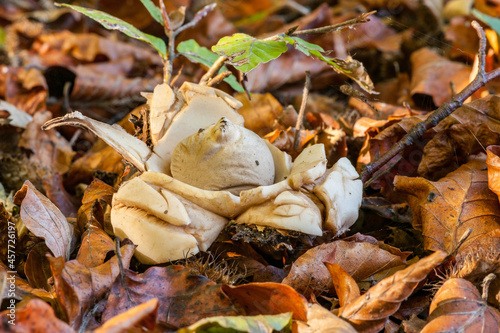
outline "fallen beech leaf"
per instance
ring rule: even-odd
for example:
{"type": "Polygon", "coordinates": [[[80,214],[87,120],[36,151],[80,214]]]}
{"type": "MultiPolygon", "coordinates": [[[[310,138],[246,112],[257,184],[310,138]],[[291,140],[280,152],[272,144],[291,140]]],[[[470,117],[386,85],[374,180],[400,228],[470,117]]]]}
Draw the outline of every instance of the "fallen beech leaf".
{"type": "Polygon", "coordinates": [[[158,322],[175,327],[184,327],[194,323],[198,320],[216,315],[237,315],[229,300],[221,293],[219,285],[202,276],[190,274],[190,270],[178,265],[164,267],[151,267],[141,274],[128,270],[124,271],[125,276],[123,284],[122,279],[117,279],[113,285],[103,316],[103,321],[107,321],[112,317],[126,311],[137,304],[143,303],[153,298],[158,298],[159,302],[158,317],[158,322]]]}
{"type": "Polygon", "coordinates": [[[438,251],[433,254],[402,270],[389,277],[384,279],[371,288],[366,293],[344,307],[340,309],[340,316],[349,320],[354,327],[360,332],[377,332],[384,327],[387,318],[398,310],[402,301],[408,297],[422,280],[437,266],[446,258],[447,254],[442,251],[438,251]]]}
{"type": "Polygon", "coordinates": [[[248,99],[247,95],[243,93],[239,93],[234,97],[244,104],[237,112],[244,117],[245,127],[251,130],[261,136],[263,136],[274,130],[276,121],[283,113],[283,108],[279,102],[270,93],[262,94],[252,94],[251,100],[248,99]]]}
{"type": "Polygon", "coordinates": [[[209,331],[231,332],[266,333],[278,332],[289,330],[292,323],[292,313],[283,313],[285,314],[269,315],[245,316],[235,316],[213,317],[201,320],[190,326],[176,331],[179,333],[193,333],[209,331]]]}
{"type": "Polygon", "coordinates": [[[402,257],[391,253],[375,245],[364,242],[348,242],[339,240],[312,248],[294,262],[288,276],[284,279],[282,283],[290,286],[299,292],[307,296],[312,293],[318,293],[327,290],[333,290],[332,277],[322,262],[335,263],[340,266],[357,281],[362,280],[378,272],[386,269],[404,264],[406,256],[402,257]]]}
{"type": "Polygon", "coordinates": [[[82,243],[77,255],[76,260],[84,266],[88,268],[92,268],[103,264],[108,253],[115,250],[115,245],[113,239],[101,229],[95,226],[90,225],[82,238],[82,243]]]}
{"type": "Polygon", "coordinates": [[[356,333],[357,331],[346,321],[333,314],[319,304],[314,303],[307,307],[307,322],[297,321],[297,333],[356,333]]]}
{"type": "Polygon", "coordinates": [[[422,48],[411,54],[412,70],[411,93],[413,99],[419,106],[430,109],[441,106],[443,103],[451,99],[452,93],[449,87],[451,81],[454,84],[456,92],[460,91],[469,83],[469,79],[471,68],[461,63],[451,61],[439,55],[428,48],[422,48]],[[425,105],[426,96],[431,98],[434,105],[425,105]]]}
{"type": "Polygon", "coordinates": [[[331,275],[334,287],[341,307],[347,305],[360,296],[360,291],[358,286],[353,278],[344,270],[337,264],[331,264],[326,262],[324,263],[331,275]]]}
{"type": "Polygon", "coordinates": [[[442,250],[450,253],[455,250],[460,239],[470,227],[472,232],[459,249],[457,257],[458,276],[462,277],[466,274],[485,275],[498,269],[498,263],[497,259],[500,254],[500,223],[495,217],[500,216],[500,207],[497,196],[488,189],[486,167],[484,159],[476,158],[437,182],[432,182],[420,177],[412,177],[396,176],[394,184],[396,189],[400,194],[405,195],[413,213],[413,225],[416,229],[421,230],[424,238],[424,248],[430,250],[442,250]],[[475,263],[480,264],[477,271],[470,270],[475,263]]]}
{"type": "Polygon", "coordinates": [[[159,302],[157,298],[154,298],[146,302],[138,305],[124,312],[113,317],[107,321],[100,327],[94,330],[95,333],[114,333],[127,332],[135,327],[144,327],[149,330],[155,329],[157,313],[159,302]]]}
{"type": "Polygon", "coordinates": [[[16,204],[21,205],[21,217],[25,226],[36,236],[44,239],[47,246],[54,256],[62,257],[68,259],[70,255],[73,235],[73,229],[59,209],[46,197],[42,194],[27,180],[22,187],[16,194],[14,199],[16,204]]]}
{"type": "Polygon", "coordinates": [[[443,284],[434,297],[429,310],[430,314],[428,320],[428,324],[423,328],[422,333],[459,331],[462,332],[499,332],[500,324],[500,313],[495,309],[487,304],[485,300],[482,300],[480,294],[472,283],[466,280],[459,278],[453,278],[448,280],[443,284]]]}
{"type": "Polygon", "coordinates": [[[292,288],[286,285],[278,283],[266,282],[264,283],[252,283],[236,286],[222,285],[222,291],[232,300],[242,307],[245,311],[245,315],[271,315],[289,312],[293,312],[293,319],[307,321],[307,300],[292,288]]]}
{"type": "Polygon", "coordinates": [[[17,307],[12,317],[10,315],[10,310],[6,310],[0,313],[0,327],[2,327],[4,332],[20,333],[31,332],[49,332],[72,333],[76,332],[65,322],[57,318],[52,307],[45,302],[37,298],[33,298],[23,307],[17,307]]]}
{"type": "MultiPolygon", "coordinates": [[[[83,265],[77,260],[72,260],[65,263],[61,257],[56,258],[52,257],[48,257],[53,275],[57,297],[66,313],[68,320],[72,327],[76,328],[80,327],[83,315],[87,313],[97,301],[104,297],[106,293],[110,290],[120,272],[117,255],[99,266],[88,268],[83,265]]],[[[135,245],[128,243],[122,243],[121,251],[123,266],[127,268],[134,251],[135,245]]]]}

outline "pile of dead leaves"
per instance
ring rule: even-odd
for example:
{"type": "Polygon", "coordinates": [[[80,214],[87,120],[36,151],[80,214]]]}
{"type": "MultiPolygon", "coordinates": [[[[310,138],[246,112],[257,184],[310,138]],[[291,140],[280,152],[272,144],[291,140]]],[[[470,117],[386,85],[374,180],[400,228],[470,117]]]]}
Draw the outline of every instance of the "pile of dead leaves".
{"type": "MultiPolygon", "coordinates": [[[[306,332],[439,332],[443,331],[498,332],[500,324],[500,172],[500,87],[497,79],[474,93],[469,101],[386,164],[376,176],[365,183],[365,196],[359,219],[349,232],[338,239],[327,234],[314,238],[294,234],[249,232],[240,238],[229,226],[206,253],[165,265],[144,266],[133,257],[135,244],[115,241],[108,217],[112,197],[123,180],[135,172],[117,153],[89,133],[75,128],[41,131],[42,123],[76,109],[100,122],[119,123],[132,134],[141,127],[141,92],[151,91],[162,80],[163,60],[145,45],[104,29],[70,9],[55,7],[49,0],[0,1],[0,242],[1,332],[140,332],[262,332],[283,331],[306,332]]],[[[313,0],[288,1],[252,0],[244,1],[222,1],[201,23],[180,33],[178,42],[194,38],[201,46],[212,47],[221,37],[240,32],[262,37],[282,32],[294,26],[309,29],[339,23],[376,9],[369,22],[336,32],[305,38],[340,58],[354,57],[362,62],[380,94],[366,95],[325,64],[294,50],[249,72],[244,86],[253,93],[251,99],[222,82],[219,87],[243,102],[244,125],[294,157],[306,146],[323,142],[330,166],[346,155],[359,170],[386,152],[432,111],[461,91],[473,79],[479,39],[470,22],[479,19],[487,34],[486,71],[499,67],[500,58],[498,41],[500,6],[494,1],[380,1],[368,0],[320,2],[313,0]],[[294,145],[295,127],[306,69],[311,73],[312,84],[297,149],[294,145]]],[[[163,28],[153,20],[139,0],[117,7],[113,0],[71,2],[106,11],[153,35],[163,36],[163,28]]],[[[207,69],[180,56],[174,61],[175,87],[186,81],[198,82],[207,69]]],[[[207,3],[191,0],[164,1],[169,12],[185,5],[187,20],[207,3]]]]}

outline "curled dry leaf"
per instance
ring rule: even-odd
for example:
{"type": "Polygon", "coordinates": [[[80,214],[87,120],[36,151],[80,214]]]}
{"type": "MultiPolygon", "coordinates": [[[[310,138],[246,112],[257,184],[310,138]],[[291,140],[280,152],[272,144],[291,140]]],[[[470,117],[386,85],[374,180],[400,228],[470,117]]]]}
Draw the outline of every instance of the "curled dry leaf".
{"type": "Polygon", "coordinates": [[[240,93],[235,96],[243,105],[237,112],[244,117],[245,128],[251,130],[260,136],[264,136],[275,129],[275,125],[277,121],[283,114],[283,107],[274,96],[269,93],[263,94],[252,94],[252,98],[249,100],[246,94],[240,93]]]}
{"type": "Polygon", "coordinates": [[[205,319],[203,319],[188,327],[179,330],[178,333],[193,333],[210,331],[233,332],[262,333],[267,333],[289,331],[292,323],[292,313],[282,313],[284,314],[270,315],[244,316],[230,316],[212,317],[205,319]]]}
{"type": "Polygon", "coordinates": [[[101,204],[101,202],[111,205],[112,197],[116,190],[99,179],[94,179],[85,190],[82,200],[82,204],[78,212],[78,227],[83,230],[88,224],[93,222],[93,218],[96,218],[98,223],[101,224],[101,228],[104,229],[103,222],[104,224],[104,208],[101,204]],[[96,216],[97,214],[101,216],[96,216]]]}
{"type": "Polygon", "coordinates": [[[21,217],[25,226],[36,236],[44,239],[47,246],[54,256],[62,257],[68,259],[72,250],[73,236],[73,229],[59,209],[46,197],[42,194],[27,180],[21,189],[16,194],[14,199],[16,204],[21,205],[21,217]]]}
{"type": "Polygon", "coordinates": [[[485,161],[481,158],[476,158],[437,182],[433,182],[419,177],[411,177],[397,176],[394,183],[396,190],[400,193],[405,195],[412,210],[413,216],[413,225],[416,229],[421,230],[424,238],[424,248],[430,250],[441,250],[451,253],[456,249],[462,236],[471,227],[472,232],[458,250],[457,259],[458,276],[463,277],[470,274],[477,276],[485,275],[498,269],[498,257],[500,253],[500,223],[493,217],[500,216],[500,207],[497,196],[488,189],[488,183],[485,161]]]}
{"type": "Polygon", "coordinates": [[[77,255],[76,260],[84,266],[88,268],[94,268],[104,263],[109,252],[115,250],[115,245],[113,239],[101,229],[91,224],[83,235],[81,245],[77,255]]]}
{"type": "Polygon", "coordinates": [[[14,314],[11,314],[10,310],[6,310],[0,313],[0,325],[3,329],[3,332],[21,333],[30,332],[49,332],[72,333],[76,332],[68,324],[61,320],[56,316],[52,307],[42,300],[37,298],[32,298],[24,307],[16,307],[14,314]]]}
{"type": "Polygon", "coordinates": [[[154,298],[136,306],[108,320],[101,326],[93,331],[96,333],[116,333],[128,331],[136,327],[145,328],[148,330],[153,330],[156,325],[157,312],[159,304],[158,298],[154,298]]]}
{"type": "Polygon", "coordinates": [[[434,297],[430,306],[428,322],[421,332],[423,333],[460,331],[461,332],[499,332],[500,324],[500,312],[487,304],[481,297],[478,291],[472,283],[464,279],[458,278],[453,278],[448,280],[443,284],[434,297]]]}
{"type": "Polygon", "coordinates": [[[104,322],[119,314],[124,312],[133,307],[154,298],[159,300],[157,322],[176,327],[184,327],[204,318],[220,315],[238,315],[230,301],[220,292],[220,286],[202,276],[190,274],[190,270],[181,266],[174,265],[166,267],[151,267],[141,274],[128,270],[124,271],[124,281],[118,278],[114,283],[102,318],[104,322]]]}
{"type": "MultiPolygon", "coordinates": [[[[54,279],[55,291],[58,298],[72,327],[77,328],[81,326],[83,317],[87,312],[91,310],[95,303],[104,297],[111,288],[116,279],[120,275],[120,270],[117,256],[116,255],[101,265],[95,267],[87,268],[77,260],[72,260],[65,263],[62,257],[55,258],[49,256],[49,261],[54,279]]],[[[132,257],[135,246],[129,243],[121,246],[121,259],[124,267],[128,268],[129,262],[132,257]]]]}
{"type": "Polygon", "coordinates": [[[438,251],[433,254],[402,270],[389,277],[382,280],[374,286],[369,289],[366,293],[340,309],[339,315],[346,319],[360,332],[377,332],[384,327],[387,318],[398,310],[402,301],[409,297],[420,282],[436,267],[446,258],[447,254],[442,251],[438,251]]]}
{"type": "Polygon", "coordinates": [[[327,290],[333,291],[333,284],[331,276],[328,270],[323,263],[326,262],[333,264],[337,264],[357,281],[362,280],[378,272],[386,269],[404,264],[406,256],[404,257],[393,254],[375,245],[365,242],[348,242],[339,240],[331,243],[321,245],[309,250],[294,262],[288,276],[284,279],[282,283],[290,286],[306,296],[312,293],[318,293],[327,290]]]}
{"type": "Polygon", "coordinates": [[[244,309],[246,315],[271,315],[289,312],[293,313],[293,320],[307,321],[308,302],[305,298],[292,288],[284,284],[268,282],[263,283],[250,283],[238,286],[222,285],[221,289],[230,299],[244,309]]]}

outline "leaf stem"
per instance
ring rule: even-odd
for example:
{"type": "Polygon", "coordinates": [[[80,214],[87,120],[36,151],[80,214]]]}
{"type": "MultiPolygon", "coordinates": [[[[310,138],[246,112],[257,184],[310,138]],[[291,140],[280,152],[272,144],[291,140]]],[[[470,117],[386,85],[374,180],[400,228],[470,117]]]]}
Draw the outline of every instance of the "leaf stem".
{"type": "Polygon", "coordinates": [[[475,28],[480,40],[478,55],[478,71],[473,81],[468,84],[465,88],[433,112],[423,121],[417,124],[412,128],[408,132],[397,144],[393,146],[378,159],[364,167],[360,177],[366,187],[367,182],[370,178],[375,177],[378,171],[395,156],[399,154],[405,149],[410,146],[415,142],[421,139],[425,133],[451,114],[457,109],[462,106],[467,99],[478,90],[492,80],[500,76],[500,67],[488,73],[485,72],[485,59],[486,39],[484,31],[477,21],[472,21],[471,25],[475,28]]]}

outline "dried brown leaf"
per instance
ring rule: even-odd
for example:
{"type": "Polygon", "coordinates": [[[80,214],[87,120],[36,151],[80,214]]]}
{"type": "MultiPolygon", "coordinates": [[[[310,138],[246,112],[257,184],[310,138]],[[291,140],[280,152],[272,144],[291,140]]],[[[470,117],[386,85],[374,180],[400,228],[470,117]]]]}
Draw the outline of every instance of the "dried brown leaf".
{"type": "Polygon", "coordinates": [[[0,327],[2,327],[2,332],[22,333],[29,332],[49,332],[72,333],[76,332],[66,323],[57,318],[52,307],[45,302],[37,298],[33,298],[24,306],[16,309],[12,317],[9,309],[0,313],[0,327]]]}
{"type": "Polygon", "coordinates": [[[300,333],[356,333],[357,331],[346,321],[336,316],[326,309],[319,304],[313,303],[308,307],[307,314],[307,322],[297,321],[297,332],[300,333]]]}
{"type": "Polygon", "coordinates": [[[500,322],[500,313],[495,309],[487,304],[485,300],[482,300],[477,290],[471,282],[460,278],[454,278],[448,280],[443,284],[434,297],[430,307],[430,314],[428,320],[428,324],[423,328],[422,333],[459,331],[464,333],[473,332],[499,332],[500,322]]]}
{"type": "Polygon", "coordinates": [[[283,108],[279,102],[270,93],[262,94],[252,94],[250,101],[245,93],[239,93],[234,97],[243,103],[243,107],[237,111],[244,117],[245,127],[253,131],[259,135],[264,136],[275,129],[275,124],[283,112],[283,108]]]}
{"type": "Polygon", "coordinates": [[[42,111],[35,114],[32,121],[23,133],[19,146],[32,152],[32,154],[29,158],[30,163],[35,169],[38,180],[43,186],[48,197],[63,213],[67,217],[76,217],[76,209],[73,200],[63,187],[62,180],[62,174],[68,171],[74,153],[69,142],[59,135],[55,130],[44,131],[40,128],[45,122],[52,118],[52,114],[48,111],[42,111]]]}
{"type": "Polygon", "coordinates": [[[100,327],[93,331],[96,333],[117,333],[126,332],[135,327],[144,328],[151,330],[155,329],[157,313],[159,302],[157,298],[154,298],[113,317],[107,321],[100,327]]]}
{"type": "MultiPolygon", "coordinates": [[[[77,260],[72,260],[65,263],[62,257],[55,258],[49,257],[50,264],[54,279],[55,289],[57,297],[66,313],[68,321],[72,327],[77,328],[81,325],[83,316],[89,311],[95,303],[104,297],[106,293],[110,290],[120,272],[117,255],[99,266],[88,268],[86,267],[77,260]]],[[[129,243],[122,245],[121,252],[123,266],[127,268],[132,257],[135,246],[129,243]]]]}
{"type": "Polygon", "coordinates": [[[393,254],[375,245],[365,242],[348,242],[340,240],[331,243],[320,245],[309,250],[294,262],[288,275],[281,283],[289,285],[301,293],[307,296],[312,293],[316,293],[327,290],[333,290],[332,277],[322,262],[335,263],[339,265],[358,282],[376,273],[386,269],[404,264],[406,256],[401,256],[393,254]]]}
{"type": "Polygon", "coordinates": [[[433,254],[402,270],[389,277],[384,279],[371,288],[366,293],[344,307],[340,311],[340,316],[349,320],[359,332],[377,332],[383,328],[388,317],[393,314],[399,309],[401,302],[411,295],[413,291],[422,280],[426,278],[428,274],[446,258],[447,254],[442,251],[438,251],[433,254]]]}
{"type": "Polygon", "coordinates": [[[233,315],[237,314],[230,301],[220,292],[220,286],[202,276],[190,274],[190,270],[178,265],[164,267],[151,267],[141,274],[125,269],[125,283],[120,279],[116,280],[112,287],[106,308],[103,314],[103,321],[107,321],[113,317],[153,298],[158,298],[159,302],[158,315],[158,322],[169,326],[182,327],[192,324],[200,319],[213,316],[228,315],[233,315]]]}
{"type": "Polygon", "coordinates": [[[429,109],[433,109],[440,106],[445,102],[451,99],[452,93],[450,86],[450,82],[454,83],[455,91],[460,91],[469,83],[469,79],[471,68],[461,63],[451,61],[428,48],[421,48],[412,54],[411,59],[413,67],[412,72],[411,93],[413,100],[422,107],[429,109]],[[431,98],[434,105],[429,106],[424,104],[427,96],[431,98]]]}
{"type": "Polygon", "coordinates": [[[109,252],[115,250],[115,244],[108,234],[107,234],[101,229],[95,226],[91,225],[82,237],[82,243],[77,255],[76,260],[84,266],[88,268],[92,268],[103,264],[109,252]]]}
{"type": "Polygon", "coordinates": [[[484,159],[476,158],[437,182],[432,182],[423,178],[396,176],[394,186],[400,194],[405,195],[412,210],[413,216],[413,225],[416,229],[421,230],[424,238],[424,248],[430,250],[440,250],[452,253],[459,244],[461,238],[470,227],[472,232],[459,249],[457,257],[458,277],[473,274],[479,276],[487,274],[498,269],[498,258],[500,254],[500,223],[497,218],[500,214],[500,207],[497,196],[488,189],[486,166],[484,159]],[[471,269],[476,265],[478,270],[471,269]]]}
{"type": "Polygon", "coordinates": [[[65,217],[57,207],[46,197],[42,194],[27,180],[21,189],[16,194],[14,199],[16,204],[21,205],[21,217],[25,226],[36,236],[44,239],[47,246],[54,255],[68,259],[72,249],[71,249],[73,234],[73,227],[67,221],[65,217]]]}
{"type": "Polygon", "coordinates": [[[292,288],[284,284],[269,282],[263,283],[252,283],[236,286],[222,285],[222,291],[234,302],[235,302],[244,309],[246,315],[271,315],[289,312],[293,312],[293,319],[307,321],[307,306],[308,302],[305,298],[292,288]]]}
{"type": "Polygon", "coordinates": [[[353,278],[344,270],[337,264],[331,264],[326,262],[324,263],[331,275],[334,287],[341,307],[347,305],[360,296],[360,291],[358,286],[353,278]]]}

